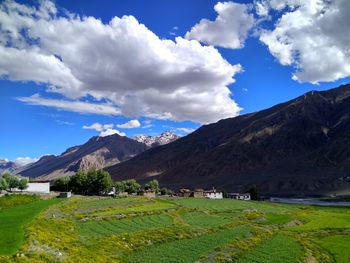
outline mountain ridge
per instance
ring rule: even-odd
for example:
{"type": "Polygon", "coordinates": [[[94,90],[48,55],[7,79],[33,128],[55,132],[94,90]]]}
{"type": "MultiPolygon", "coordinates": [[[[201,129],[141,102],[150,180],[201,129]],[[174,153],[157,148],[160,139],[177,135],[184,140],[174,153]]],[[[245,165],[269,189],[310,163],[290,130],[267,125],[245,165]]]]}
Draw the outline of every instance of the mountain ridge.
{"type": "Polygon", "coordinates": [[[271,194],[301,194],[307,192],[311,194],[320,194],[338,192],[349,188],[347,169],[350,168],[350,139],[347,135],[350,131],[350,85],[345,85],[326,91],[312,91],[287,102],[282,103],[261,111],[219,121],[215,123],[202,126],[190,135],[181,138],[170,144],[151,149],[123,163],[106,168],[116,180],[135,178],[140,181],[146,181],[151,178],[158,179],[163,185],[174,188],[185,187],[207,187],[214,186],[236,191],[243,191],[251,184],[256,184],[262,193],[271,194]]]}

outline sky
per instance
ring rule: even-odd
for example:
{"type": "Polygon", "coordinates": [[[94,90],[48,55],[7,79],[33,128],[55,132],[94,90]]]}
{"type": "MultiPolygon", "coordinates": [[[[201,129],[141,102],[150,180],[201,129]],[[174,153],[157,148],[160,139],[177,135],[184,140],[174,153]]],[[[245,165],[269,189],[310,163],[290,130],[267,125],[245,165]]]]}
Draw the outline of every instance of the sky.
{"type": "Polygon", "coordinates": [[[183,136],[208,123],[264,109],[294,98],[312,90],[326,90],[349,82],[350,70],[350,33],[349,22],[350,0],[265,0],[220,2],[205,0],[182,0],[172,1],[152,0],[104,1],[34,0],[30,1],[0,1],[0,157],[15,161],[22,165],[48,154],[59,154],[69,147],[82,144],[93,136],[105,136],[116,133],[130,137],[140,134],[157,135],[168,129],[183,136]]]}

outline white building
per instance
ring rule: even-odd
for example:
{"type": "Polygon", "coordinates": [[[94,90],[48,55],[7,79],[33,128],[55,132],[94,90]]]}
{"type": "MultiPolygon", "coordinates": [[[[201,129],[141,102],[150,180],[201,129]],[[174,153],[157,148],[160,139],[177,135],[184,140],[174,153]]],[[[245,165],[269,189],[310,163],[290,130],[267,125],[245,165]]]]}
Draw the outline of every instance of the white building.
{"type": "Polygon", "coordinates": [[[228,193],[229,197],[234,199],[241,200],[251,200],[251,198],[250,193],[229,193],[229,195],[228,193]]]}
{"type": "Polygon", "coordinates": [[[27,192],[34,193],[49,194],[50,192],[50,182],[29,182],[28,184],[28,188],[24,190],[27,192]]]}
{"type": "Polygon", "coordinates": [[[223,193],[221,192],[219,192],[214,189],[213,190],[205,191],[204,192],[204,197],[208,198],[209,199],[223,199],[223,193]]]}

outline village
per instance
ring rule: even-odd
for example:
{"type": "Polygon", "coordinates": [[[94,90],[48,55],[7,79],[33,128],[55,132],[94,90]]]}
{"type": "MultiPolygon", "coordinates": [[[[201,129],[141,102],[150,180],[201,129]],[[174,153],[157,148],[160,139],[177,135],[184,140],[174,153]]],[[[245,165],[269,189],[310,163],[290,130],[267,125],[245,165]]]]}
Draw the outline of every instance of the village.
{"type": "MultiPolygon", "coordinates": [[[[206,190],[199,188],[193,190],[185,188],[180,188],[177,192],[173,192],[165,194],[161,194],[161,192],[153,189],[139,189],[133,193],[129,193],[126,191],[119,191],[113,186],[110,191],[106,192],[104,195],[108,196],[117,197],[126,197],[130,195],[136,195],[143,196],[149,198],[155,198],[159,196],[170,197],[195,198],[219,199],[228,198],[240,200],[251,200],[251,196],[250,193],[226,193],[225,196],[223,191],[216,190],[214,187],[210,190],[206,190]]],[[[72,197],[72,191],[52,191],[53,185],[54,182],[46,180],[47,181],[42,181],[38,180],[34,181],[29,181],[29,178],[26,178],[27,182],[25,189],[15,188],[9,190],[11,191],[6,191],[6,193],[13,193],[34,194],[55,196],[62,198],[68,198],[72,197]]]]}

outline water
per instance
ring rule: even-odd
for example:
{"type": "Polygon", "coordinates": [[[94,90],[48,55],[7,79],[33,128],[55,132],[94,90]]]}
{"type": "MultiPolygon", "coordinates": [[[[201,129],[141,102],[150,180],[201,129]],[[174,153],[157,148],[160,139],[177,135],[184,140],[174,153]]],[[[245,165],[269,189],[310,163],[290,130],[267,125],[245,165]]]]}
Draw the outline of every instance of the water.
{"type": "Polygon", "coordinates": [[[271,197],[270,200],[272,202],[284,203],[293,204],[313,205],[326,206],[350,206],[350,202],[348,201],[324,201],[319,199],[313,198],[287,198],[271,197]]]}

